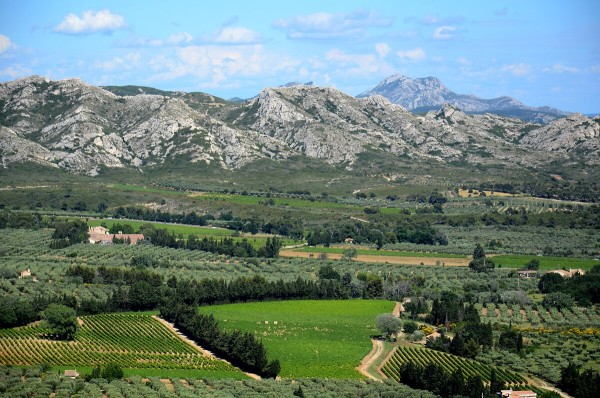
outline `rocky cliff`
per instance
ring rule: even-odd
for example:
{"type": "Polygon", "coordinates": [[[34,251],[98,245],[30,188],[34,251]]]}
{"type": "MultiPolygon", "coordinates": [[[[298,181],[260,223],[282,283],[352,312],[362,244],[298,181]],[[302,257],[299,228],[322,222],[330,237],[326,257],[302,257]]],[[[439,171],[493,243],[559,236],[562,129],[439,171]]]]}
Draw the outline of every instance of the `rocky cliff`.
{"type": "Polygon", "coordinates": [[[154,89],[130,87],[95,87],[76,79],[57,81],[34,76],[0,84],[0,157],[5,167],[14,162],[32,162],[95,176],[102,168],[135,168],[158,167],[167,161],[202,162],[224,168],[237,168],[262,158],[284,159],[296,154],[315,158],[351,169],[362,153],[384,153],[417,161],[462,162],[537,167],[549,162],[565,160],[574,154],[593,163],[598,153],[598,118],[592,119],[576,114],[545,126],[491,114],[469,115],[453,105],[444,104],[440,109],[418,116],[378,95],[358,99],[331,88],[302,85],[265,89],[254,99],[240,103],[233,103],[202,93],[162,92],[154,89]]]}

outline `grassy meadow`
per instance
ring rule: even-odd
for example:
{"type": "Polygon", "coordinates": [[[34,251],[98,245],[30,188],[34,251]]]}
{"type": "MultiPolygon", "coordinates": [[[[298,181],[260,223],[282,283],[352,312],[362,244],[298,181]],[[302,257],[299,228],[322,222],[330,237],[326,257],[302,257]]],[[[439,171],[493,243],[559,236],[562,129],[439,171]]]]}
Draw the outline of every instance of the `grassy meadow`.
{"type": "Polygon", "coordinates": [[[281,377],[288,378],[313,377],[338,378],[362,378],[359,372],[355,369],[372,348],[370,337],[379,333],[375,328],[375,319],[378,314],[392,312],[396,303],[390,301],[356,300],[324,301],[304,300],[220,305],[200,308],[200,313],[212,313],[220,322],[223,327],[229,330],[238,329],[251,332],[260,337],[268,350],[269,358],[278,358],[281,363],[281,377]]]}

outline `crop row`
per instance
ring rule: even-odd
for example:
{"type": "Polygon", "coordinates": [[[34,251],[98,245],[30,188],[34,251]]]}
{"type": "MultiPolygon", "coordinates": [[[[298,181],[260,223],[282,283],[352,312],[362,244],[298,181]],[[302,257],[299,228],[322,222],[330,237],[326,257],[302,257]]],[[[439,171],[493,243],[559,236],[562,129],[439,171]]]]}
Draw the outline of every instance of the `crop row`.
{"type": "MultiPolygon", "coordinates": [[[[492,367],[475,361],[442,352],[424,348],[398,347],[394,353],[382,367],[382,372],[389,378],[399,381],[399,370],[402,365],[411,362],[421,366],[425,366],[429,364],[436,364],[442,367],[446,372],[451,373],[460,368],[465,378],[471,376],[478,375],[485,381],[489,381],[492,367]]],[[[503,380],[509,385],[518,385],[524,383],[525,379],[519,375],[501,368],[494,367],[499,378],[503,380]]]]}
{"type": "Polygon", "coordinates": [[[529,324],[533,326],[542,325],[554,327],[577,327],[582,328],[593,327],[600,328],[600,314],[597,309],[580,307],[566,308],[559,310],[555,308],[547,309],[541,306],[512,304],[514,305],[486,303],[485,309],[481,304],[476,305],[481,311],[481,319],[486,322],[498,323],[529,324]]]}
{"type": "Polygon", "coordinates": [[[130,314],[106,314],[84,317],[81,328],[74,342],[55,341],[44,338],[47,332],[42,326],[33,326],[2,330],[0,334],[0,365],[24,365],[47,363],[58,366],[75,365],[84,366],[113,362],[127,368],[197,369],[220,371],[236,370],[231,365],[205,356],[170,332],[166,326],[146,315],[130,314]]]}

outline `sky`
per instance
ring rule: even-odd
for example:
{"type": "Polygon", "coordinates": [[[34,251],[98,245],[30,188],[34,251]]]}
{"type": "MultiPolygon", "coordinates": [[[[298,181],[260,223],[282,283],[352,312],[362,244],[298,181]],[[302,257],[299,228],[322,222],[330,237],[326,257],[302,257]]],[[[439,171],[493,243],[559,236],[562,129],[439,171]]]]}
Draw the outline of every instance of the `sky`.
{"type": "Polygon", "coordinates": [[[227,99],[233,97],[250,98],[266,87],[274,87],[294,81],[334,87],[354,96],[373,87],[381,80],[393,74],[402,74],[411,78],[435,76],[454,92],[488,98],[509,95],[531,106],[547,105],[568,111],[593,114],[600,113],[600,0],[461,1],[407,0],[199,1],[120,1],[64,1],[0,0],[0,81],[7,81],[34,74],[60,79],[77,77],[93,85],[144,85],[166,90],[202,91],[227,99]]]}

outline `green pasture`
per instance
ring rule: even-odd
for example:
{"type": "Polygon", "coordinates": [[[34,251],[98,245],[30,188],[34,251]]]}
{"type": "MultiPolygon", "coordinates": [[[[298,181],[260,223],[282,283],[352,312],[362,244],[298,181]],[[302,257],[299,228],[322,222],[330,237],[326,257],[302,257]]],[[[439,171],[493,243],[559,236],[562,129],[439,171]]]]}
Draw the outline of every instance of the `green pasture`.
{"type": "Polygon", "coordinates": [[[390,301],[368,300],[339,300],[327,301],[301,300],[220,305],[200,308],[201,313],[212,313],[220,322],[221,326],[228,330],[238,329],[252,332],[261,339],[267,348],[269,359],[279,359],[281,363],[281,376],[285,378],[315,377],[332,378],[362,378],[359,372],[355,369],[372,348],[370,337],[379,333],[375,330],[375,319],[378,314],[392,312],[396,303],[390,301]]]}
{"type": "Polygon", "coordinates": [[[592,259],[576,258],[526,255],[499,255],[497,256],[493,256],[493,260],[496,265],[508,268],[522,268],[533,259],[537,259],[540,263],[539,268],[541,270],[570,269],[568,268],[589,270],[596,265],[600,265],[600,261],[592,259]]]}
{"type": "Polygon", "coordinates": [[[111,228],[115,224],[119,224],[123,225],[127,224],[133,227],[137,232],[143,224],[152,224],[158,229],[165,229],[178,235],[180,234],[186,237],[193,234],[199,237],[209,236],[218,237],[232,236],[235,231],[223,228],[199,226],[174,224],[170,223],[163,223],[143,221],[126,220],[116,219],[94,219],[87,222],[89,226],[99,226],[103,223],[107,228],[111,228]]]}

